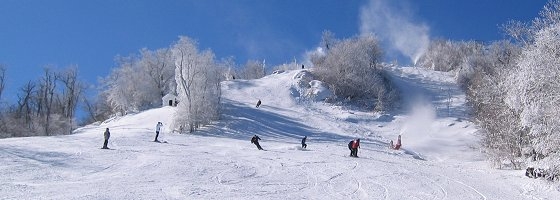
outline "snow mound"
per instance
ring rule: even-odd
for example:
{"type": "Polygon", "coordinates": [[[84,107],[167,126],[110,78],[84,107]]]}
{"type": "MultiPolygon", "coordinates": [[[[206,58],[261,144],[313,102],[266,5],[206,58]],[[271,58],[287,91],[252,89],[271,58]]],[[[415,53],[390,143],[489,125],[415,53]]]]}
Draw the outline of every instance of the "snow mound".
{"type": "Polygon", "coordinates": [[[328,98],[333,96],[333,94],[323,82],[318,80],[315,80],[313,75],[309,71],[305,70],[302,70],[294,76],[294,80],[296,81],[295,85],[299,94],[304,94],[304,97],[308,99],[316,102],[323,101],[328,98]]]}

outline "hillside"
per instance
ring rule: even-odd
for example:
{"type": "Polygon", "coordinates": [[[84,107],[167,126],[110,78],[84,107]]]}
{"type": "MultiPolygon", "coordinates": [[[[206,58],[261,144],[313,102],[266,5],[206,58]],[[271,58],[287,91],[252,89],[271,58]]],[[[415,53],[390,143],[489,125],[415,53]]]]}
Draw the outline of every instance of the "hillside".
{"type": "Polygon", "coordinates": [[[376,113],[347,106],[334,105],[311,101],[305,98],[305,89],[300,87],[301,70],[273,74],[257,80],[236,80],[223,83],[223,115],[220,121],[193,134],[178,134],[170,131],[175,108],[165,107],[112,119],[100,124],[86,126],[77,130],[74,135],[49,137],[13,138],[0,140],[0,184],[0,198],[5,199],[269,199],[553,199],[560,195],[556,185],[524,177],[522,171],[493,170],[484,160],[484,156],[477,151],[476,128],[468,119],[464,96],[453,82],[453,77],[447,73],[439,73],[406,67],[389,69],[392,79],[402,92],[403,106],[391,113],[376,113]],[[361,138],[360,158],[348,157],[347,143],[354,138],[361,138]],[[158,121],[164,122],[164,132],[160,138],[168,143],[153,143],[155,126],[158,121]],[[403,150],[394,150],[387,148],[389,140],[395,140],[400,133],[403,138],[403,150]],[[101,150],[104,128],[111,129],[110,150],[101,150]],[[262,138],[261,144],[265,150],[260,152],[249,140],[256,133],[262,138]],[[302,136],[307,136],[308,149],[301,149],[300,143],[302,136]],[[254,108],[258,99],[262,101],[260,108],[254,108]]]}

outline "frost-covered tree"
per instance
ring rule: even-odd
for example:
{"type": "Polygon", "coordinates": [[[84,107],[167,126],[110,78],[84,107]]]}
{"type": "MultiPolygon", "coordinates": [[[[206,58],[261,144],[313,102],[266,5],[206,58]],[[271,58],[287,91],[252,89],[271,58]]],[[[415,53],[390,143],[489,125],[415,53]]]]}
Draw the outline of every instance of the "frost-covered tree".
{"type": "Polygon", "coordinates": [[[168,49],[159,49],[155,51],[151,51],[143,48],[140,52],[141,57],[139,63],[143,71],[147,74],[153,85],[159,92],[160,98],[164,96],[169,93],[175,93],[176,84],[174,80],[175,76],[175,69],[174,62],[171,51],[168,49]]]}
{"type": "Polygon", "coordinates": [[[241,71],[241,78],[249,80],[252,79],[258,79],[263,77],[266,75],[265,71],[265,67],[264,62],[253,60],[248,60],[241,71]]]}
{"type": "Polygon", "coordinates": [[[335,44],[339,42],[336,38],[334,33],[328,30],[324,30],[326,31],[323,31],[321,40],[320,45],[320,47],[324,49],[325,51],[329,51],[335,44]]]}
{"type": "Polygon", "coordinates": [[[177,83],[177,90],[179,103],[177,112],[175,116],[175,126],[181,130],[187,129],[191,133],[201,126],[218,119],[219,115],[219,102],[221,94],[220,79],[220,72],[214,60],[214,54],[209,50],[201,52],[197,49],[197,43],[188,37],[182,36],[172,47],[173,57],[175,61],[175,79],[177,83]]]}
{"type": "MultiPolygon", "coordinates": [[[[518,69],[509,77],[508,81],[509,85],[507,103],[511,108],[520,113],[520,124],[528,130],[531,150],[529,162],[537,167],[550,169],[549,175],[560,176],[560,121],[560,114],[557,112],[560,108],[560,12],[560,0],[553,0],[548,3],[540,13],[540,17],[536,18],[530,25],[522,26],[517,38],[525,38],[521,43],[524,45],[522,53],[517,63],[518,69]]],[[[516,26],[510,29],[516,28],[520,26],[516,26]]]]}
{"type": "Polygon", "coordinates": [[[78,75],[77,66],[72,66],[61,72],[57,75],[59,80],[62,84],[62,89],[60,99],[61,111],[64,118],[68,119],[71,126],[67,127],[66,131],[69,135],[74,128],[75,122],[75,116],[79,101],[85,89],[82,83],[78,79],[78,75]]]}
{"type": "Polygon", "coordinates": [[[530,134],[532,138],[532,146],[536,153],[545,160],[550,162],[556,170],[560,170],[560,135],[560,100],[560,23],[556,23],[539,31],[536,34],[534,43],[524,48],[522,55],[519,62],[519,71],[512,76],[512,80],[509,98],[510,105],[521,112],[521,124],[529,128],[530,134]]]}
{"type": "Polygon", "coordinates": [[[55,70],[51,67],[45,67],[43,76],[38,81],[30,81],[19,90],[18,95],[17,104],[2,109],[0,127],[0,137],[46,136],[52,135],[71,134],[72,130],[76,127],[75,118],[76,108],[78,104],[77,99],[79,99],[82,93],[82,84],[78,79],[77,66],[73,66],[61,71],[55,70]]]}
{"type": "Polygon", "coordinates": [[[560,108],[560,0],[555,0],[549,2],[541,12],[539,17],[531,23],[509,22],[504,30],[513,38],[515,43],[501,42],[485,47],[478,57],[483,62],[475,62],[469,65],[475,69],[468,77],[468,83],[467,98],[474,109],[474,114],[478,123],[484,130],[482,141],[485,148],[493,160],[501,165],[507,162],[513,164],[514,168],[521,168],[524,160],[538,168],[550,169],[548,175],[560,175],[560,114],[557,112],[560,108]]]}
{"type": "Polygon", "coordinates": [[[464,62],[472,62],[478,56],[483,52],[483,47],[484,47],[481,43],[474,41],[459,41],[459,42],[447,40],[441,40],[437,40],[431,41],[429,46],[426,52],[421,56],[415,66],[417,66],[437,71],[451,71],[461,69],[462,67],[472,65],[464,62]]]}
{"type": "Polygon", "coordinates": [[[519,57],[520,51],[519,47],[507,41],[498,41],[486,47],[484,53],[476,55],[477,62],[465,62],[471,64],[472,72],[467,79],[468,88],[466,91],[468,100],[473,109],[473,115],[478,125],[484,130],[481,134],[482,138],[481,141],[483,146],[488,154],[490,159],[499,167],[506,163],[514,168],[521,168],[521,161],[518,159],[522,156],[523,150],[528,145],[529,141],[526,130],[519,124],[519,113],[509,107],[505,102],[508,86],[507,81],[508,77],[516,68],[516,61],[519,57]]]}
{"type": "Polygon", "coordinates": [[[319,63],[314,63],[314,72],[321,80],[329,85],[329,87],[337,97],[351,99],[376,99],[375,106],[377,110],[384,110],[390,107],[390,103],[396,99],[396,92],[390,85],[388,81],[383,74],[380,63],[382,56],[382,51],[376,38],[371,35],[364,36],[347,39],[336,43],[328,48],[331,48],[325,55],[324,59],[319,63]]]}
{"type": "MultiPolygon", "coordinates": [[[[102,81],[105,86],[104,92],[107,92],[107,100],[111,106],[113,113],[118,113],[123,115],[129,112],[134,112],[139,111],[142,104],[146,99],[146,98],[140,94],[145,93],[145,89],[150,89],[146,87],[148,80],[143,77],[134,58],[130,57],[118,57],[118,68],[113,69],[109,76],[103,79],[102,81]]],[[[155,96],[159,96],[159,91],[151,91],[155,93],[155,96]]]]}
{"type": "Polygon", "coordinates": [[[159,106],[161,103],[161,98],[168,93],[175,93],[176,86],[174,81],[175,73],[175,68],[173,59],[171,53],[168,49],[161,49],[154,51],[142,49],[139,55],[134,54],[126,57],[116,57],[117,66],[107,77],[102,80],[103,84],[102,93],[106,94],[106,98],[114,113],[125,114],[129,112],[135,112],[159,106]]]}
{"type": "Polygon", "coordinates": [[[218,67],[221,72],[222,72],[222,76],[221,80],[232,80],[238,78],[240,78],[237,71],[237,65],[233,57],[223,58],[218,64],[218,67]]]}
{"type": "Polygon", "coordinates": [[[55,91],[57,82],[57,78],[54,72],[49,68],[45,68],[44,71],[45,72],[43,77],[39,83],[39,88],[37,98],[37,111],[36,111],[41,118],[41,123],[39,124],[43,126],[44,134],[48,136],[51,134],[50,126],[51,124],[51,119],[53,108],[53,103],[55,96],[55,91]]]}

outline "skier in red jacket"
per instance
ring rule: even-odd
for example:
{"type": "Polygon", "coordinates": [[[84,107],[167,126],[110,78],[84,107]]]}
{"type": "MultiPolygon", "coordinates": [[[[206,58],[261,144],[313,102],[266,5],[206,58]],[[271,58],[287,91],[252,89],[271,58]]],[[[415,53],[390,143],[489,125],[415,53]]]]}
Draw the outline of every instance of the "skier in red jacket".
{"type": "Polygon", "coordinates": [[[394,148],[395,150],[399,150],[401,146],[401,135],[398,135],[398,138],[394,148]]]}
{"type": "Polygon", "coordinates": [[[357,156],[358,150],[359,147],[360,149],[360,143],[359,145],[360,139],[356,139],[354,140],[349,143],[349,147],[351,151],[351,152],[350,156],[353,157],[359,157],[357,156]]]}
{"type": "Polygon", "coordinates": [[[393,140],[390,141],[390,148],[392,149],[399,150],[401,146],[401,135],[399,135],[397,141],[395,145],[393,145],[393,140]]]}

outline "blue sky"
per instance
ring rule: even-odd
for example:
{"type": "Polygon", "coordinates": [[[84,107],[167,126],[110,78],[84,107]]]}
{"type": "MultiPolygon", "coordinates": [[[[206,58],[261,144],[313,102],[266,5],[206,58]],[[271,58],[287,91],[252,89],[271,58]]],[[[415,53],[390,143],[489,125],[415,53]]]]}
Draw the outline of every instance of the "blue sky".
{"type": "Polygon", "coordinates": [[[490,41],[504,38],[498,27],[509,20],[529,21],[535,17],[545,4],[546,0],[400,0],[183,0],[105,0],[95,1],[55,0],[0,0],[0,64],[7,66],[7,87],[4,100],[15,99],[16,92],[25,82],[39,78],[45,65],[50,65],[62,68],[73,64],[79,67],[79,77],[91,84],[97,84],[97,78],[107,76],[114,65],[115,56],[136,53],[142,48],[154,49],[165,48],[177,40],[179,35],[186,35],[198,41],[200,49],[211,49],[219,58],[234,56],[237,63],[242,64],[249,59],[266,60],[268,66],[289,62],[295,58],[300,60],[305,52],[315,49],[324,30],[330,30],[339,38],[346,38],[370,31],[380,36],[387,51],[388,59],[404,59],[401,49],[393,45],[400,33],[407,32],[401,38],[412,40],[419,36],[457,40],[473,40],[490,41]],[[401,29],[409,26],[413,29],[401,29]],[[382,17],[377,13],[385,13],[382,17]]]}

